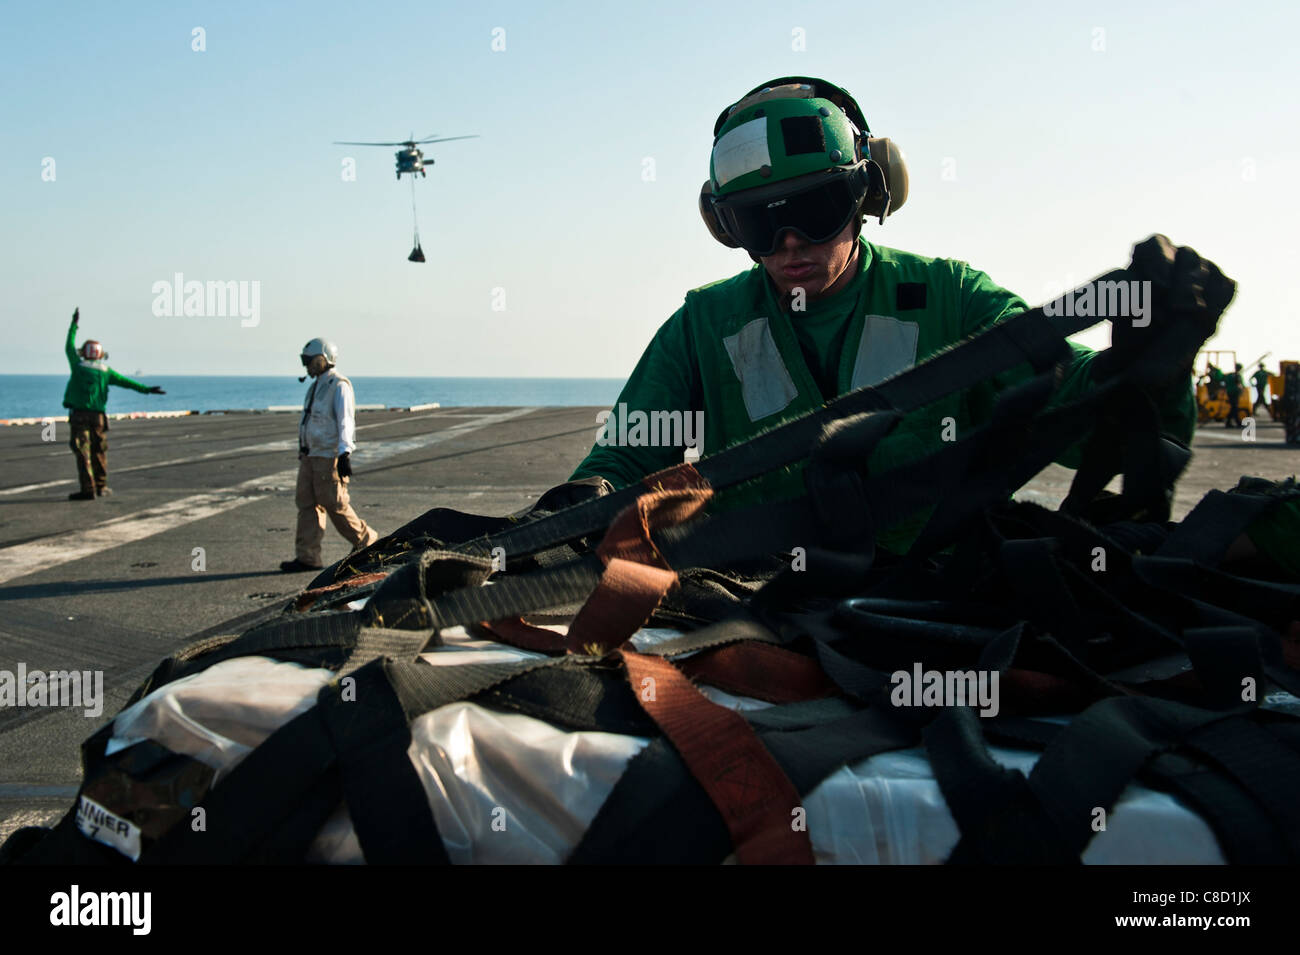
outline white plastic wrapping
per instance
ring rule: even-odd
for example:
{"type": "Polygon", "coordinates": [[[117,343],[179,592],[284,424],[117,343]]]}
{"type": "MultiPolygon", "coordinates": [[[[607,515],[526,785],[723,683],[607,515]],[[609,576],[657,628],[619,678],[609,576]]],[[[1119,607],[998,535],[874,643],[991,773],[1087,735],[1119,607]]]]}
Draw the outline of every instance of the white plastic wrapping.
{"type": "MultiPolygon", "coordinates": [[[[457,863],[561,863],[579,841],[629,762],[649,740],[602,732],[570,732],[534,718],[460,702],[439,708],[415,720],[409,754],[423,784],[450,859],[457,863]]],[[[269,734],[312,705],[320,688],[334,677],[330,671],[256,657],[226,661],[156,690],[116,717],[110,752],[146,737],[215,768],[219,779],[269,734]]],[[[943,862],[959,836],[921,748],[881,754],[831,774],[804,800],[808,830],[818,863],[910,864],[943,862]]],[[[1133,784],[1127,788],[1083,856],[1085,863],[1224,863],[1209,825],[1172,797],[1133,784]]],[[[447,645],[423,656],[434,665],[505,662],[535,655],[456,632],[445,636],[447,645]]],[[[321,830],[308,857],[312,861],[351,865],[364,860],[344,806],[340,808],[321,830]]],[[[1028,773],[1039,754],[996,747],[989,752],[1001,764],[1028,773]]],[[[714,702],[738,709],[758,709],[770,704],[701,687],[714,702]]],[[[640,647],[677,635],[674,631],[644,630],[634,640],[640,647]]]]}

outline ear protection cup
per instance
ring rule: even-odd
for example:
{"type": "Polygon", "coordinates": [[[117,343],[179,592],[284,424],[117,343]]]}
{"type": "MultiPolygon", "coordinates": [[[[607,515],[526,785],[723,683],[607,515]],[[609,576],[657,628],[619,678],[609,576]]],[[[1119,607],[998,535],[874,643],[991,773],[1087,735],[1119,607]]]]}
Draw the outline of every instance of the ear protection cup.
{"type": "Polygon", "coordinates": [[[908,193],[908,175],[903,155],[900,149],[889,138],[867,138],[867,144],[869,156],[884,181],[874,183],[863,205],[863,215],[878,216],[881,223],[905,203],[908,193]]]}
{"type": "Polygon", "coordinates": [[[698,201],[698,207],[702,218],[711,235],[720,243],[730,248],[740,248],[739,244],[733,240],[726,231],[713,208],[712,199],[713,192],[711,180],[706,180],[701,188],[698,201]]]}

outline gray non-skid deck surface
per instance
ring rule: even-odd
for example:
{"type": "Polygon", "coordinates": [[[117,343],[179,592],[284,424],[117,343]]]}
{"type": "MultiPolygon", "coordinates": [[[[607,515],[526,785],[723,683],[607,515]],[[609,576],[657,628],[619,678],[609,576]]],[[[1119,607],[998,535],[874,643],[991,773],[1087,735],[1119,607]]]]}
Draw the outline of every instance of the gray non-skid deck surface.
{"type": "MultiPolygon", "coordinates": [[[[94,502],[68,502],[65,496],[76,488],[75,469],[62,423],[53,443],[44,442],[38,425],[0,429],[0,668],[104,670],[103,714],[92,719],[76,708],[0,709],[0,840],[20,825],[49,823],[69,806],[80,780],[79,743],[113,715],[160,659],[202,633],[241,632],[260,612],[274,612],[312,576],[279,574],[278,562],[293,556],[296,415],[240,414],[113,422],[109,436],[110,497],[94,502]],[[207,569],[194,570],[194,549],[202,547],[207,569]]],[[[352,498],[359,515],[384,534],[435,505],[497,516],[526,507],[544,490],[563,481],[590,447],[597,430],[596,408],[450,408],[418,412],[360,412],[352,498]]],[[[1176,516],[1181,517],[1210,487],[1230,488],[1243,473],[1280,479],[1296,471],[1297,450],[1283,446],[1280,426],[1261,424],[1255,443],[1217,426],[1198,432],[1192,466],[1179,487],[1176,516]]],[[[1066,492],[1071,472],[1053,465],[1019,495],[1054,506],[1066,492]]],[[[327,563],[344,556],[348,545],[329,527],[324,550],[327,563]]]]}
{"type": "MultiPolygon", "coordinates": [[[[70,805],[80,778],[79,743],[112,716],[159,660],[203,632],[240,632],[259,611],[275,612],[314,575],[281,575],[278,562],[293,557],[296,414],[240,414],[112,422],[109,434],[109,483],[115,494],[94,502],[69,502],[66,494],[77,489],[75,464],[61,423],[53,443],[43,442],[40,426],[0,427],[0,637],[0,668],[104,670],[105,699],[102,716],[90,719],[79,709],[0,709],[0,840],[18,826],[55,818],[70,805]],[[197,547],[203,548],[206,570],[193,570],[197,547]]],[[[527,507],[546,489],[565,480],[592,444],[597,429],[596,408],[449,408],[417,412],[359,412],[352,499],[358,514],[383,534],[436,505],[498,516],[527,507]]],[[[323,552],[327,563],[346,555],[349,545],[329,526],[323,552]]]]}

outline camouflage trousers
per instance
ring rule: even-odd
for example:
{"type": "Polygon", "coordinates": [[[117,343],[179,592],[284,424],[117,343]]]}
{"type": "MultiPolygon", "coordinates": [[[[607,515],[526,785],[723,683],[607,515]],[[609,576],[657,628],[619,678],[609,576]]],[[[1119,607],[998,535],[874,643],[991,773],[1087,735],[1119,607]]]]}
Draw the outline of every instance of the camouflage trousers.
{"type": "Polygon", "coordinates": [[[69,423],[71,434],[69,445],[76,457],[81,492],[100,493],[107,485],[107,441],[108,420],[103,412],[74,409],[69,412],[69,423]]]}

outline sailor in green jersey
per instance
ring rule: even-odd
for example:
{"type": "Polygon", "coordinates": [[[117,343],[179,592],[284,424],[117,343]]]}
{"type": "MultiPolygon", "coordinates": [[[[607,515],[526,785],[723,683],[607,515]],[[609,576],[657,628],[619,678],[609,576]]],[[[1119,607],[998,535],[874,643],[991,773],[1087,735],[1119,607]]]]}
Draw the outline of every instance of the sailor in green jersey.
{"type": "Polygon", "coordinates": [[[1257,371],[1250,377],[1257,390],[1256,399],[1252,406],[1252,412],[1261,405],[1267,408],[1269,404],[1266,394],[1269,388],[1270,376],[1263,363],[1260,361],[1257,371]]]}
{"type": "Polygon", "coordinates": [[[146,386],[118,373],[107,365],[107,354],[97,340],[87,340],[79,351],[75,346],[79,320],[79,308],[74,311],[64,348],[72,372],[63,397],[63,406],[69,409],[70,446],[76,458],[81,491],[69,494],[69,500],[90,500],[112,493],[107,486],[107,439],[108,421],[105,413],[109,386],[127,387],[143,393],[164,394],[162,388],[146,386]]]}
{"type": "Polygon", "coordinates": [[[1225,423],[1225,428],[1241,428],[1241,412],[1239,404],[1243,386],[1242,375],[1243,366],[1237,363],[1232,372],[1225,374],[1223,378],[1228,406],[1228,411],[1225,423]]]}
{"type": "MultiPolygon", "coordinates": [[[[857,103],[843,90],[819,79],[791,76],[761,85],[718,117],[709,179],[700,196],[700,212],[716,240],[748,251],[756,266],[726,280],[688,292],[681,308],[660,328],[628,380],[602,435],[570,480],[604,478],[620,488],[682,460],[684,451],[651,430],[644,441],[611,440],[636,433],[623,418],[702,414],[703,437],[695,451],[707,455],[750,438],[853,389],[878,383],[1028,307],[1025,302],[964,262],[926,257],[870,243],[860,235],[864,215],[884,218],[904,203],[908,178],[901,154],[890,140],[872,137],[857,103]]],[[[1028,364],[912,413],[878,446],[870,465],[877,474],[928,454],[986,420],[998,393],[1032,375],[1028,364]]],[[[1167,433],[1188,444],[1195,426],[1195,403],[1186,375],[1154,394],[1167,433]]],[[[783,499],[802,493],[802,477],[794,467],[727,495],[726,502],[783,499]]],[[[1089,388],[1093,351],[1072,343],[1073,356],[1053,403],[1067,402],[1089,388]]],[[[879,538],[890,549],[905,550],[925,519],[918,517],[879,538]]],[[[1078,447],[1063,455],[1061,464],[1077,464],[1078,447]]]]}

